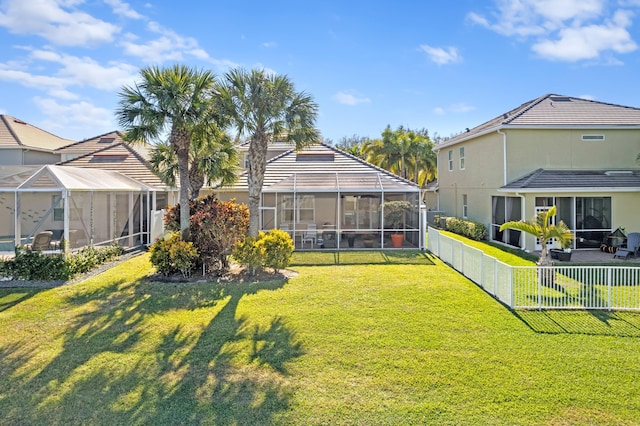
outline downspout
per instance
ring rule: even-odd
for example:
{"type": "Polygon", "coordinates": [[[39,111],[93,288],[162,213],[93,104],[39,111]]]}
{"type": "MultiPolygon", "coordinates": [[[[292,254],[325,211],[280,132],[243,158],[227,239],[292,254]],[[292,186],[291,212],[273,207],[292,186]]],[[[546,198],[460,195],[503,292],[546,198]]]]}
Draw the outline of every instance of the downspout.
{"type": "Polygon", "coordinates": [[[503,185],[507,185],[507,152],[506,137],[506,133],[503,132],[499,129],[498,128],[497,133],[503,136],[503,185]]]}
{"type": "MultiPolygon", "coordinates": [[[[521,199],[521,209],[522,215],[521,219],[525,219],[523,218],[526,217],[526,201],[525,196],[518,192],[514,194],[521,199]]],[[[525,241],[526,237],[526,233],[522,233],[523,237],[521,240],[521,246],[520,248],[524,251],[526,251],[526,243],[525,241]]]]}

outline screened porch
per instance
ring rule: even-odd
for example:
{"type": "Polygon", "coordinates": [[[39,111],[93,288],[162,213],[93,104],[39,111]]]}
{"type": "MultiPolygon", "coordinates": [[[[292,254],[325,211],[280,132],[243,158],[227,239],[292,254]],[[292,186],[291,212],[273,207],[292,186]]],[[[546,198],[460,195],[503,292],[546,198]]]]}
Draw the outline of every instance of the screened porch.
{"type": "Polygon", "coordinates": [[[63,166],[47,165],[34,167],[26,166],[0,166],[0,252],[4,254],[13,253],[15,246],[29,246],[44,252],[60,252],[64,242],[71,251],[90,245],[96,246],[117,243],[126,248],[148,243],[150,239],[149,226],[152,211],[156,203],[156,194],[153,189],[120,173],[96,169],[85,169],[63,166]]]}
{"type": "Polygon", "coordinates": [[[424,216],[421,212],[419,188],[407,181],[379,172],[342,173],[296,173],[262,190],[261,229],[267,231],[274,228],[285,230],[291,235],[297,250],[304,249],[353,249],[424,248],[424,216]],[[394,224],[385,218],[385,201],[408,201],[412,207],[404,214],[400,223],[394,224]],[[402,235],[401,243],[392,244],[392,234],[402,235]]]}

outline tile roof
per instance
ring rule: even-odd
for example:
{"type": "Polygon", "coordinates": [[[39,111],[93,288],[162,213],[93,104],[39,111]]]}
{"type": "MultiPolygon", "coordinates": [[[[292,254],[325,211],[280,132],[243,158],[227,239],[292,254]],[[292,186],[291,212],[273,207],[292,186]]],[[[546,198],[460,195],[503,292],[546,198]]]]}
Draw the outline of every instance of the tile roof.
{"type": "Polygon", "coordinates": [[[632,170],[558,170],[538,169],[500,188],[500,192],[537,192],[545,190],[562,191],[600,191],[623,190],[628,189],[636,191],[640,188],[640,170],[636,169],[632,170]]]}
{"type": "MultiPolygon", "coordinates": [[[[409,191],[419,191],[418,186],[411,182],[329,145],[323,144],[316,144],[298,151],[290,150],[268,161],[266,167],[263,186],[263,191],[288,190],[294,186],[299,189],[304,188],[308,190],[333,190],[338,185],[344,191],[370,188],[382,185],[386,190],[409,191]]],[[[235,184],[229,187],[219,188],[221,190],[248,191],[247,175],[245,171],[235,184]]]]}
{"type": "Polygon", "coordinates": [[[553,94],[548,94],[523,104],[490,120],[451,138],[436,147],[437,148],[455,144],[500,129],[524,127],[557,128],[570,127],[600,128],[621,127],[640,127],[640,108],[629,107],[584,99],[553,94]]]}
{"type": "MultiPolygon", "coordinates": [[[[56,150],[56,153],[65,154],[72,154],[78,156],[85,155],[102,149],[111,145],[121,144],[124,143],[123,134],[119,131],[113,131],[77,142],[71,143],[56,150]]],[[[148,160],[150,157],[150,153],[151,147],[147,144],[136,144],[131,146],[131,148],[140,154],[144,159],[148,160]]]]}
{"type": "Polygon", "coordinates": [[[73,141],[59,137],[16,118],[2,114],[0,117],[0,147],[22,147],[35,149],[48,150],[52,151],[73,142],[73,141]]]}
{"type": "Polygon", "coordinates": [[[117,171],[150,186],[157,188],[164,188],[166,187],[158,177],[151,171],[149,163],[135,150],[127,144],[123,142],[117,143],[109,143],[104,147],[71,160],[58,163],[59,165],[77,167],[117,171]]]}

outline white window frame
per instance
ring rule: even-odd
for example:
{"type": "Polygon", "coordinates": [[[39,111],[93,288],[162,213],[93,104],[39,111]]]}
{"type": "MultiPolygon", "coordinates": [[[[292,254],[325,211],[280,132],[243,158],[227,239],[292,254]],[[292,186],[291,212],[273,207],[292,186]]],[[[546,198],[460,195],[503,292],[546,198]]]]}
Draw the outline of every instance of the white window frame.
{"type": "Polygon", "coordinates": [[[468,216],[468,198],[467,194],[462,194],[462,217],[466,219],[468,216]]]}
{"type": "Polygon", "coordinates": [[[282,199],[282,206],[281,217],[283,222],[290,222],[295,221],[295,223],[315,223],[315,195],[298,195],[296,198],[296,202],[294,203],[293,195],[284,195],[282,199]]]}
{"type": "Polygon", "coordinates": [[[449,171],[453,171],[453,150],[449,150],[448,153],[448,169],[449,171]]]}
{"type": "Polygon", "coordinates": [[[459,166],[460,170],[464,170],[465,168],[465,149],[464,147],[460,147],[459,150],[459,156],[460,154],[459,162],[459,166]]]}
{"type": "Polygon", "coordinates": [[[248,169],[249,167],[249,153],[247,152],[245,152],[243,156],[243,163],[244,169],[248,169]]]}

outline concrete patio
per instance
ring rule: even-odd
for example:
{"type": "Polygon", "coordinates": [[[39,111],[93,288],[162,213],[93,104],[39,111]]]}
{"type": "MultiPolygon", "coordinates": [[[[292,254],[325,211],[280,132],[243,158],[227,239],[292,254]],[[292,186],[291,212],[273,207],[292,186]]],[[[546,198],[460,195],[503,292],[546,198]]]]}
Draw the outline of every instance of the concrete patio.
{"type": "MultiPolygon", "coordinates": [[[[614,254],[603,252],[597,249],[588,249],[584,250],[573,250],[571,256],[571,260],[567,262],[560,261],[556,259],[553,259],[554,264],[565,265],[569,265],[573,263],[579,264],[588,263],[592,263],[596,264],[600,263],[604,263],[608,264],[613,263],[619,263],[622,265],[626,264],[632,266],[640,266],[640,257],[631,257],[626,259],[614,258],[614,254]]],[[[535,254],[539,255],[539,251],[535,254]]]]}

